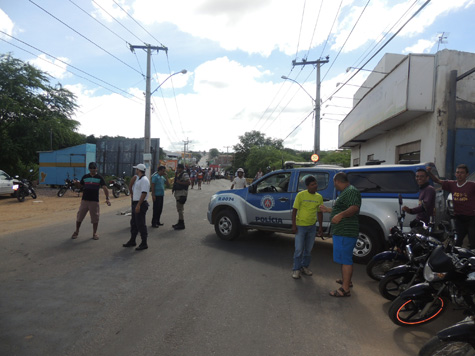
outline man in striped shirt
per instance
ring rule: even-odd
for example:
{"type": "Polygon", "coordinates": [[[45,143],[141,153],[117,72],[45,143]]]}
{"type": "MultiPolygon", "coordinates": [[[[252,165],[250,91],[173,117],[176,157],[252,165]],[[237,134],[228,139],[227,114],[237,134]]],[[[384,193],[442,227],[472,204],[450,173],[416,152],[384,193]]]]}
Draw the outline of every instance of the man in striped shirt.
{"type": "Polygon", "coordinates": [[[333,238],[333,258],[335,262],[341,264],[342,278],[335,281],[343,286],[331,292],[330,295],[334,297],[351,297],[350,288],[352,284],[351,280],[353,272],[353,250],[356,244],[359,233],[359,220],[358,216],[361,205],[361,194],[354,186],[350,185],[346,174],[342,172],[338,172],[333,178],[336,189],[341,192],[334,204],[333,208],[328,208],[323,205],[319,208],[322,212],[331,212],[331,218],[333,238]]]}

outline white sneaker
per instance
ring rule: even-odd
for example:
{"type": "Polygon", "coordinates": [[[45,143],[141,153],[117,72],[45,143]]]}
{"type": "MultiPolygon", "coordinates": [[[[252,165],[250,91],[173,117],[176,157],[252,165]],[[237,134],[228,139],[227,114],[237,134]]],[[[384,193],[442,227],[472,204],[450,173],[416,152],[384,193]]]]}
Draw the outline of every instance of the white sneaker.
{"type": "Polygon", "coordinates": [[[313,275],[313,272],[309,269],[306,267],[302,267],[301,270],[304,275],[311,276],[313,275]]]}
{"type": "Polygon", "coordinates": [[[301,277],[301,273],[300,270],[293,270],[292,274],[292,278],[297,279],[299,279],[301,277]]]}

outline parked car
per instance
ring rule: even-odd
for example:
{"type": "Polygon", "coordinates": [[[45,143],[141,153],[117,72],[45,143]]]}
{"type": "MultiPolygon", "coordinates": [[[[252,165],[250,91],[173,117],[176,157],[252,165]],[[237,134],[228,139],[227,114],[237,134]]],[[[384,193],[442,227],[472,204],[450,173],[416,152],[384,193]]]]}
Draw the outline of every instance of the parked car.
{"type": "Polygon", "coordinates": [[[14,192],[13,190],[14,178],[10,176],[5,172],[2,170],[0,170],[0,194],[13,194],[14,192]]]}
{"type": "MultiPolygon", "coordinates": [[[[304,181],[308,175],[314,175],[318,183],[318,193],[322,195],[325,205],[331,207],[338,194],[333,183],[333,178],[336,173],[343,171],[347,174],[351,184],[358,188],[362,196],[362,205],[360,211],[360,232],[354,252],[354,261],[358,263],[366,263],[377,253],[385,249],[390,229],[397,223],[398,195],[402,194],[406,206],[413,207],[418,205],[419,186],[415,183],[415,170],[431,165],[433,173],[438,174],[435,166],[430,162],[410,165],[377,165],[347,168],[328,165],[314,165],[310,167],[288,168],[271,172],[254,182],[248,188],[221,191],[212,196],[209,203],[207,217],[209,222],[214,225],[216,233],[221,239],[230,240],[234,239],[244,230],[254,229],[275,232],[291,233],[291,213],[296,194],[306,188],[304,181]]],[[[440,186],[436,186],[436,222],[444,217],[444,196],[440,186]]],[[[328,237],[331,233],[330,214],[325,213],[323,222],[324,232],[328,237]]],[[[405,226],[408,230],[411,219],[406,219],[405,226]]]]}

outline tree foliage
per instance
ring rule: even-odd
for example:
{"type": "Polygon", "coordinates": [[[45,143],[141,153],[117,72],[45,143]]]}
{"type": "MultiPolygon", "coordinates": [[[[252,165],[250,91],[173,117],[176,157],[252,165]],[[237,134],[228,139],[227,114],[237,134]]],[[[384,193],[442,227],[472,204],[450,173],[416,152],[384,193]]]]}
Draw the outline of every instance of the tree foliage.
{"type": "Polygon", "coordinates": [[[219,156],[220,153],[218,149],[214,148],[213,148],[209,150],[209,159],[212,159],[219,156]]]}
{"type": "Polygon", "coordinates": [[[74,95],[59,84],[51,86],[49,82],[49,75],[29,64],[8,55],[0,55],[0,167],[11,174],[24,173],[19,171],[24,167],[38,163],[38,151],[62,148],[83,143],[85,142],[85,136],[76,132],[79,122],[70,119],[76,108],[74,95]]]}

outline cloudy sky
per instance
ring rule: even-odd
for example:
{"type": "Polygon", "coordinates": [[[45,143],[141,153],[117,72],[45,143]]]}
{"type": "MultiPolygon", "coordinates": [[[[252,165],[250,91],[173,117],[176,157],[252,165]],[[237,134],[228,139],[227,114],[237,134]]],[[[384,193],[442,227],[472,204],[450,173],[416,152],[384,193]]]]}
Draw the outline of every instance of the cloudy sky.
{"type": "Polygon", "coordinates": [[[223,152],[230,151],[246,131],[257,130],[274,139],[283,139],[286,147],[302,150],[312,150],[314,142],[314,122],[312,112],[316,95],[316,69],[313,65],[293,66],[291,61],[302,62],[330,58],[321,68],[321,150],[338,149],[338,124],[350,109],[352,96],[369,72],[361,71],[342,88],[336,83],[345,82],[355,73],[347,67],[373,69],[385,53],[433,53],[445,49],[475,52],[474,32],[475,0],[354,0],[180,0],[0,0],[0,53],[10,53],[15,57],[31,63],[50,74],[52,84],[60,83],[76,94],[79,107],[74,118],[81,123],[79,132],[86,134],[134,137],[144,137],[146,67],[147,57],[143,49],[130,50],[131,46],[167,47],[168,51],[153,51],[151,59],[152,90],[163,84],[152,95],[151,136],[161,139],[161,146],[168,150],[182,150],[184,141],[189,141],[188,148],[195,151],[216,148],[223,152]],[[297,81],[300,85],[281,79],[283,75],[297,81]],[[188,73],[175,75],[164,82],[168,76],[186,69],[188,73]],[[405,25],[408,20],[426,3],[425,7],[405,25]]]}

